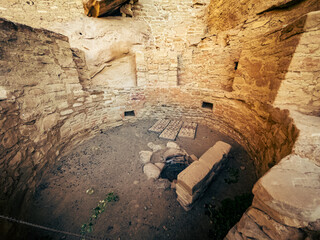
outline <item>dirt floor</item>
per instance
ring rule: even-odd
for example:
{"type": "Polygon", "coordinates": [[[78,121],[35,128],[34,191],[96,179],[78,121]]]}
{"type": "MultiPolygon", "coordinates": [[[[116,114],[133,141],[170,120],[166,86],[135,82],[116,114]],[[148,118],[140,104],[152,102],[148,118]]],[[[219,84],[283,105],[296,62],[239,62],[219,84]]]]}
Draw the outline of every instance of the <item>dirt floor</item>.
{"type": "MultiPolygon", "coordinates": [[[[228,166],[210,186],[206,193],[191,211],[186,212],[177,202],[175,190],[170,188],[168,180],[148,180],[142,169],[142,164],[139,159],[139,150],[150,150],[146,144],[151,143],[166,145],[167,141],[158,138],[158,134],[147,131],[157,120],[148,120],[124,125],[102,133],[78,146],[60,160],[55,167],[46,173],[41,184],[37,190],[33,201],[30,205],[27,221],[52,228],[80,234],[82,224],[87,223],[92,214],[92,209],[112,191],[118,196],[120,200],[108,204],[105,210],[94,223],[91,235],[96,236],[100,239],[140,239],[209,239],[208,234],[210,226],[209,218],[205,214],[205,204],[213,201],[218,202],[227,197],[233,197],[240,194],[250,192],[255,181],[254,168],[251,160],[242,147],[229,138],[204,126],[198,126],[196,139],[177,139],[176,142],[190,154],[195,154],[198,158],[217,141],[222,140],[232,145],[228,166]],[[237,183],[227,184],[225,180],[228,176],[228,169],[239,169],[239,179],[237,183]],[[94,191],[91,195],[85,192],[91,187],[94,191]]],[[[65,234],[53,233],[33,228],[26,228],[26,239],[80,239],[65,234]]]]}

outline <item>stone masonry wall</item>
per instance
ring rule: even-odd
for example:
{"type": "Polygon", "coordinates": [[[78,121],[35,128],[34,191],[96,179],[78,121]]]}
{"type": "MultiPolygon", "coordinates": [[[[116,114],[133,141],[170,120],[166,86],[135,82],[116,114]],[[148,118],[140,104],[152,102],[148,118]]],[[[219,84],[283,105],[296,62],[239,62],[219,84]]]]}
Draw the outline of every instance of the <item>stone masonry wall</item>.
{"type": "Polygon", "coordinates": [[[318,70],[319,72],[320,58],[320,52],[319,39],[320,39],[319,26],[320,22],[317,11],[316,13],[310,14],[305,18],[306,23],[303,27],[303,33],[300,38],[298,46],[296,48],[284,79],[282,82],[276,97],[274,104],[282,108],[288,108],[288,109],[297,111],[306,114],[320,117],[320,80],[318,70]]]}
{"type": "Polygon", "coordinates": [[[60,156],[64,149],[72,147],[80,141],[97,133],[100,129],[116,126],[127,120],[124,116],[124,111],[134,109],[137,116],[145,98],[141,89],[120,89],[112,91],[91,91],[83,90],[77,66],[81,66],[81,54],[78,54],[77,65],[74,60],[77,51],[71,49],[67,37],[46,30],[36,29],[23,25],[17,24],[1,19],[0,24],[1,45],[0,50],[1,55],[0,80],[0,139],[1,203],[1,213],[14,210],[19,214],[21,202],[25,194],[31,193],[41,177],[41,169],[49,166],[60,156]],[[13,203],[8,206],[7,201],[13,203]]]}
{"type": "MultiPolygon", "coordinates": [[[[104,129],[120,125],[126,121],[134,121],[138,119],[167,117],[184,119],[204,124],[227,134],[244,146],[251,155],[256,167],[257,175],[261,176],[288,154],[297,154],[302,158],[309,158],[303,163],[313,167],[313,173],[317,174],[318,133],[313,130],[318,128],[318,104],[319,58],[317,37],[319,29],[318,15],[306,14],[320,9],[320,4],[317,0],[303,1],[250,1],[168,0],[140,0],[134,8],[135,17],[131,19],[111,18],[88,21],[84,15],[80,1],[42,1],[0,1],[0,16],[36,27],[44,27],[66,34],[71,42],[63,35],[1,20],[0,71],[0,139],[1,203],[11,202],[12,206],[1,204],[3,213],[21,214],[21,204],[33,190],[41,176],[41,169],[49,166],[72,146],[104,129]],[[95,21],[113,27],[115,34],[111,35],[104,30],[93,36],[85,35],[91,31],[95,21]],[[110,84],[103,74],[97,79],[100,69],[111,69],[123,83],[120,87],[114,82],[110,84]],[[129,26],[140,26],[129,32],[132,40],[121,39],[129,29],[113,23],[120,22],[129,26]],[[124,118],[124,111],[135,111],[136,117],[124,118]],[[203,102],[213,103],[212,109],[202,107],[203,102]],[[121,72],[123,67],[131,73],[124,77],[121,72]],[[52,20],[63,23],[60,27],[52,24],[52,20]],[[308,119],[302,113],[314,115],[308,119]],[[83,28],[74,29],[75,23],[83,28]],[[109,43],[102,46],[99,41],[109,43]],[[112,49],[120,50],[113,54],[112,49]]],[[[270,193],[268,182],[261,180],[254,190],[256,202],[263,203],[260,212],[270,212],[267,216],[279,222],[286,208],[276,210],[281,214],[271,214],[275,208],[272,202],[280,197],[264,198],[270,193]]],[[[257,225],[262,216],[252,224],[246,217],[255,215],[248,211],[239,226],[234,228],[231,233],[244,238],[257,225]]],[[[317,216],[301,219],[297,214],[289,217],[300,220],[301,225],[291,225],[298,237],[306,235],[306,230],[315,231],[318,227],[306,228],[306,223],[310,222],[316,226],[317,216]],[[296,231],[298,227],[304,228],[304,232],[296,231]]],[[[297,194],[305,196],[304,190],[310,185],[293,180],[295,185],[303,186],[297,194]]],[[[296,162],[290,160],[278,167],[292,172],[291,164],[296,162]]],[[[282,189],[291,189],[290,181],[282,189]]],[[[289,201],[285,196],[279,204],[289,201]]],[[[312,191],[319,188],[315,184],[312,191]]],[[[289,223],[281,222],[281,227],[289,223]]]]}

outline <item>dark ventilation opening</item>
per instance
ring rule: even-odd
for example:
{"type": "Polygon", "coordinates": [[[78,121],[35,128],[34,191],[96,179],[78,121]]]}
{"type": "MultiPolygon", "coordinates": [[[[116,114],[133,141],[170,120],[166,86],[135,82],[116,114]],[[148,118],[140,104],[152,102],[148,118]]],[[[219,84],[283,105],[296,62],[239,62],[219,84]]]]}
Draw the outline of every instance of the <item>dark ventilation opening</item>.
{"type": "Polygon", "coordinates": [[[202,104],[202,108],[211,109],[212,111],[213,107],[213,104],[208,102],[203,102],[202,104]]]}
{"type": "Polygon", "coordinates": [[[235,62],[235,66],[234,69],[237,70],[238,68],[238,63],[240,62],[235,62]]]}
{"type": "Polygon", "coordinates": [[[135,116],[135,112],[133,110],[131,111],[126,111],[124,112],[124,116],[135,116]]]}

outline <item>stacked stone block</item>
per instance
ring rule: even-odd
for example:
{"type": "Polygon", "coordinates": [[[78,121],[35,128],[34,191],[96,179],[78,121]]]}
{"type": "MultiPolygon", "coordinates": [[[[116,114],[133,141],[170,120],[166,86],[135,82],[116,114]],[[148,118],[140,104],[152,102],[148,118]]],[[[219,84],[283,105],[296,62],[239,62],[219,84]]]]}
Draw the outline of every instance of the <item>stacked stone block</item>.
{"type": "Polygon", "coordinates": [[[194,162],[188,167],[179,174],[177,179],[176,192],[178,197],[177,199],[181,205],[186,211],[190,210],[193,206],[195,202],[205,191],[210,183],[216,175],[220,172],[222,168],[225,164],[227,160],[226,156],[227,156],[231,148],[229,144],[219,141],[202,155],[199,160],[194,162]]]}

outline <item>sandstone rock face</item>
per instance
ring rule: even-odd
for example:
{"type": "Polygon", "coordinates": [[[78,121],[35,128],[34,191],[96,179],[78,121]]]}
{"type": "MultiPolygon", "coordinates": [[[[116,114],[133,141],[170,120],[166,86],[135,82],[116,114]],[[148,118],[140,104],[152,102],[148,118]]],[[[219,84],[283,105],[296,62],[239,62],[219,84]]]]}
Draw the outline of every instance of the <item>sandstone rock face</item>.
{"type": "Polygon", "coordinates": [[[254,187],[253,192],[255,196],[253,207],[257,207],[263,211],[268,212],[269,216],[279,222],[291,227],[302,228],[308,227],[312,230],[319,230],[320,224],[320,200],[318,196],[320,195],[320,183],[319,179],[320,173],[320,168],[308,159],[302,158],[296,155],[290,155],[284,159],[262,178],[258,181],[254,187]],[[272,211],[267,210],[272,209],[272,211]]]}
{"type": "Polygon", "coordinates": [[[320,15],[318,11],[307,14],[303,28],[303,33],[299,39],[299,43],[295,50],[295,52],[288,67],[288,72],[287,72],[275,99],[275,105],[282,108],[286,108],[304,113],[309,115],[320,116],[320,111],[319,80],[317,72],[320,64],[319,61],[320,52],[319,45],[319,40],[318,42],[320,31],[319,32],[320,15]]]}
{"type": "Polygon", "coordinates": [[[241,239],[251,238],[264,239],[303,239],[305,234],[301,229],[307,229],[310,231],[319,232],[320,228],[320,201],[319,197],[320,191],[320,184],[319,180],[320,172],[320,168],[308,159],[300,157],[296,155],[289,155],[273,168],[255,184],[253,191],[255,196],[252,205],[242,217],[240,221],[228,234],[226,239],[232,239],[237,235],[241,235],[241,239]]]}
{"type": "MultiPolygon", "coordinates": [[[[214,29],[219,31],[229,30],[235,28],[239,25],[246,25],[246,21],[250,19],[254,19],[255,27],[260,25],[255,16],[262,13],[274,10],[285,9],[293,6],[298,5],[301,11],[305,10],[305,6],[301,6],[300,2],[303,2],[300,0],[273,0],[269,1],[257,0],[253,0],[241,1],[232,0],[228,1],[219,1],[211,2],[209,9],[209,25],[214,29]],[[231,13],[222,11],[228,9],[233,12],[231,13]]],[[[294,12],[290,17],[289,21],[295,18],[303,13],[294,12]]],[[[309,3],[305,3],[306,6],[315,5],[319,4],[315,1],[309,1],[309,3]]],[[[286,13],[282,14],[285,15],[286,13]]]]}

